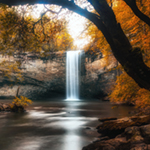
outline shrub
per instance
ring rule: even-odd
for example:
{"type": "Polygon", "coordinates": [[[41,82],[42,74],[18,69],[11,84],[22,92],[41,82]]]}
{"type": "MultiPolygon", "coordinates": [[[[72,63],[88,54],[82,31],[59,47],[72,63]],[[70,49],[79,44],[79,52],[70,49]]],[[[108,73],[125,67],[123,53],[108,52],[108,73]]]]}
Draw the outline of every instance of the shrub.
{"type": "Polygon", "coordinates": [[[133,104],[137,106],[135,107],[145,108],[149,106],[150,106],[150,91],[147,90],[139,87],[137,83],[130,77],[124,72],[119,76],[117,77],[116,84],[112,89],[112,91],[109,96],[111,102],[121,102],[129,104],[133,104]]]}
{"type": "Polygon", "coordinates": [[[32,100],[28,99],[27,97],[21,96],[20,97],[20,98],[16,96],[15,99],[13,99],[12,105],[10,105],[12,111],[15,112],[23,112],[24,111],[24,107],[28,106],[28,105],[33,103],[32,100]]]}

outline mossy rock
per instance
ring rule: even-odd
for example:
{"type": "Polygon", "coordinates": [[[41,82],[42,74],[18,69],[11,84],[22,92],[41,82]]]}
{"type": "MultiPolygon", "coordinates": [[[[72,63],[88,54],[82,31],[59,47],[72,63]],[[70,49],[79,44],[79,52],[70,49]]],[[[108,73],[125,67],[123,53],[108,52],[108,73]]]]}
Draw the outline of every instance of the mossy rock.
{"type": "Polygon", "coordinates": [[[13,104],[15,105],[11,106],[11,111],[14,112],[19,112],[20,113],[25,111],[23,106],[19,105],[20,106],[13,104]]]}

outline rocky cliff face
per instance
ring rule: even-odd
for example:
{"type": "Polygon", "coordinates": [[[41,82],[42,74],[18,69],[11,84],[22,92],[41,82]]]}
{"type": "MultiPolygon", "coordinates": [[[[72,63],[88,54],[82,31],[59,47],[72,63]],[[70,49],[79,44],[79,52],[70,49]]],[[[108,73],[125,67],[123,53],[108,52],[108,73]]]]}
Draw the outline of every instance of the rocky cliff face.
{"type": "MultiPolygon", "coordinates": [[[[0,85],[0,96],[15,96],[18,86],[20,86],[20,90],[19,94],[22,95],[26,96],[29,98],[34,99],[47,98],[60,97],[65,99],[66,95],[66,54],[64,53],[59,53],[52,59],[42,59],[44,60],[39,59],[35,59],[27,61],[26,64],[22,64],[22,68],[24,68],[24,72],[23,75],[24,81],[16,83],[11,81],[11,82],[6,78],[1,78],[0,85]]],[[[112,71],[108,71],[107,72],[108,68],[114,67],[115,64],[112,63],[107,69],[101,67],[101,60],[100,56],[98,56],[93,59],[88,55],[84,55],[82,58],[81,63],[80,85],[80,97],[83,98],[89,98],[93,97],[96,98],[100,98],[107,94],[110,90],[110,86],[114,83],[116,77],[116,73],[118,73],[114,70],[112,71]]]]}

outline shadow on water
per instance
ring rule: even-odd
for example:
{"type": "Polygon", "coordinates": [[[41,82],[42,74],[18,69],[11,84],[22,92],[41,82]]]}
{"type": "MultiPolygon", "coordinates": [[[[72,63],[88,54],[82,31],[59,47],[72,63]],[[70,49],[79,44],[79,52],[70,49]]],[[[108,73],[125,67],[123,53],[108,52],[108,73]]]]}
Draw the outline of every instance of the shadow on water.
{"type": "Polygon", "coordinates": [[[90,100],[73,101],[57,100],[53,100],[49,101],[37,101],[32,104],[28,109],[26,113],[21,114],[9,113],[0,113],[0,149],[3,150],[51,150],[49,149],[58,150],[81,150],[83,146],[87,145],[95,139],[98,135],[95,128],[99,123],[97,118],[108,117],[116,117],[120,118],[126,116],[128,116],[128,112],[132,107],[123,106],[119,106],[114,109],[111,109],[112,105],[108,102],[104,102],[96,100],[88,101],[90,100]]]}

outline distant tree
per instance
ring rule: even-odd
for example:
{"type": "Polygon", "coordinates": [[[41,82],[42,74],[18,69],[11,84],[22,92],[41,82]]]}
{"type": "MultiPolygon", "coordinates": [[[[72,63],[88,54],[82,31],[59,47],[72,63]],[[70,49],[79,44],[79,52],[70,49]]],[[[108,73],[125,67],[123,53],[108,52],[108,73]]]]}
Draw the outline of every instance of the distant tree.
{"type": "Polygon", "coordinates": [[[85,36],[88,36],[89,38],[90,39],[88,44],[83,47],[85,48],[83,48],[87,54],[91,55],[91,57],[96,58],[100,56],[101,61],[100,65],[101,63],[101,68],[107,68],[107,66],[111,65],[109,64],[115,63],[117,62],[115,58],[112,53],[111,49],[104,36],[100,30],[93,24],[92,24],[89,22],[90,23],[86,26],[88,26],[88,30],[86,30],[85,36]]]}
{"type": "Polygon", "coordinates": [[[6,9],[1,9],[0,20],[0,25],[1,29],[0,36],[1,41],[0,42],[1,50],[1,54],[9,55],[13,55],[15,53],[34,52],[39,52],[43,51],[42,46],[46,44],[50,46],[49,52],[50,51],[54,51],[54,47],[56,52],[57,49],[57,51],[61,49],[65,50],[68,46],[72,46],[72,39],[67,30],[66,22],[65,20],[51,19],[47,16],[43,16],[42,18],[36,19],[26,15],[26,13],[21,13],[21,14],[16,12],[15,8],[4,8],[6,9]],[[62,42],[64,41],[65,45],[61,46],[62,42]]]}
{"type": "Polygon", "coordinates": [[[4,62],[0,62],[0,74],[8,77],[12,75],[16,75],[20,78],[21,77],[20,72],[21,74],[21,66],[23,62],[27,61],[28,54],[32,54],[32,58],[35,57],[35,58],[46,57],[50,58],[52,57],[54,52],[63,51],[64,51],[72,46],[73,46],[73,40],[67,30],[67,21],[64,19],[50,18],[44,14],[43,14],[42,18],[34,18],[30,15],[27,15],[27,13],[17,7],[10,8],[4,5],[0,8],[0,28],[2,29],[0,32],[0,52],[1,56],[5,56],[9,57],[8,59],[3,61],[4,62]],[[17,11],[21,11],[18,14],[17,11]]]}

